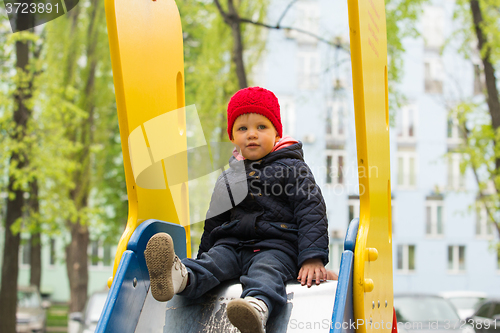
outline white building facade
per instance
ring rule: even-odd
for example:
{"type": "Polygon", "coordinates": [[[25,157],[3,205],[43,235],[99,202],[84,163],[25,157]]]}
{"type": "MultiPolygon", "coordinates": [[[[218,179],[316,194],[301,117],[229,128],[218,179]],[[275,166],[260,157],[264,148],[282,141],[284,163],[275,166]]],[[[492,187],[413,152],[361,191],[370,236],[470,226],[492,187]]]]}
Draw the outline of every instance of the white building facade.
{"type": "MultiPolygon", "coordinates": [[[[435,0],[425,6],[417,27],[421,34],[420,38],[404,40],[404,77],[397,89],[406,96],[406,103],[392,115],[391,140],[391,155],[394,292],[437,292],[453,290],[471,290],[484,291],[492,295],[500,296],[500,258],[492,246],[499,238],[491,224],[487,223],[484,210],[476,209],[477,185],[471,171],[460,172],[460,154],[454,152],[462,140],[455,120],[450,118],[447,107],[462,98],[480,93],[479,60],[465,60],[457,51],[458,46],[450,42],[441,54],[441,48],[457,26],[452,20],[454,0],[435,0]]],[[[338,269],[346,229],[350,220],[359,216],[359,196],[350,55],[343,49],[330,46],[310,36],[291,30],[271,30],[268,34],[267,48],[261,63],[254,71],[253,83],[271,89],[280,100],[284,132],[303,142],[305,158],[321,188],[327,204],[330,235],[330,268],[338,269]]],[[[347,1],[299,0],[290,9],[281,24],[309,31],[331,41],[340,41],[347,46],[349,41],[347,1]]],[[[286,0],[273,0],[269,6],[268,22],[274,25],[290,2],[286,0]]]]}

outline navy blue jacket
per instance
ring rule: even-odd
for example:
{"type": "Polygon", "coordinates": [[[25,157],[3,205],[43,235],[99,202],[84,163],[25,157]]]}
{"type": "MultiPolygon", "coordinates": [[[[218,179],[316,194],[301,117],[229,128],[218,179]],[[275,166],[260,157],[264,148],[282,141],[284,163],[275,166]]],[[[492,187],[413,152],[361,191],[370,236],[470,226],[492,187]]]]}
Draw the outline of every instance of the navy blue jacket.
{"type": "Polygon", "coordinates": [[[199,249],[198,257],[215,245],[224,244],[233,246],[260,249],[270,248],[282,250],[296,260],[299,268],[306,259],[320,258],[326,266],[328,259],[328,224],[326,214],[326,207],[321,191],[303,157],[302,143],[300,142],[270,153],[258,161],[244,160],[238,162],[234,156],[229,159],[230,168],[222,173],[217,180],[211,200],[199,249]]]}

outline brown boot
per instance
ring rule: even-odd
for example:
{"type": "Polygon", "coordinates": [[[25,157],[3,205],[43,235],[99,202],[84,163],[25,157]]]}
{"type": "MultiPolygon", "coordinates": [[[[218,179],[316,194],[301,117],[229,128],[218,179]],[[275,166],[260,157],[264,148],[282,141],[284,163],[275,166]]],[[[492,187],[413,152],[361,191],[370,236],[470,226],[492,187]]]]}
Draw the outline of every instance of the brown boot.
{"type": "Polygon", "coordinates": [[[173,241],[170,235],[166,233],[156,233],[148,242],[144,254],[150,277],[150,290],[154,298],[158,301],[164,302],[169,300],[176,294],[184,290],[187,284],[188,276],[187,269],[175,253],[173,241]]]}
{"type": "Polygon", "coordinates": [[[241,331],[241,333],[265,333],[265,328],[268,317],[268,308],[264,301],[248,296],[243,299],[236,299],[229,302],[227,308],[227,315],[231,323],[241,331]]]}

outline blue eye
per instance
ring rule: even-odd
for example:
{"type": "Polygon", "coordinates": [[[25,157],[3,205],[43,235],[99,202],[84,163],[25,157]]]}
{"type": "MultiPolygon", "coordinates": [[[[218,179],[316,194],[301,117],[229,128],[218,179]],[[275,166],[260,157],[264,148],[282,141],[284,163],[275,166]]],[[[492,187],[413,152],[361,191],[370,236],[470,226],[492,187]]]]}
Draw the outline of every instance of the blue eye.
{"type": "Polygon", "coordinates": [[[258,126],[263,128],[261,129],[265,129],[267,127],[264,125],[260,125],[258,126]]]}
{"type": "Polygon", "coordinates": [[[239,130],[246,130],[246,128],[247,127],[243,126],[239,128],[237,129],[239,130]]]}

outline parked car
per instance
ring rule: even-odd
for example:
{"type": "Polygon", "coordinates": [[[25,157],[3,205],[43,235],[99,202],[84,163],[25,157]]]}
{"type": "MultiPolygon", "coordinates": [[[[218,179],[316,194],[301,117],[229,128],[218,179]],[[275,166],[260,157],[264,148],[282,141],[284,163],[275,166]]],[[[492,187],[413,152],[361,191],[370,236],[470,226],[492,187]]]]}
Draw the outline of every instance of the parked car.
{"type": "Polygon", "coordinates": [[[437,295],[417,294],[398,294],[394,296],[394,306],[398,323],[398,329],[399,333],[411,333],[416,332],[420,333],[427,332],[431,333],[447,332],[474,333],[473,327],[460,322],[460,319],[456,310],[450,302],[442,297],[437,295]]]}
{"type": "Polygon", "coordinates": [[[46,301],[42,301],[40,294],[36,286],[19,286],[17,293],[18,303],[16,315],[17,320],[16,329],[17,333],[44,333],[46,329],[46,322],[47,316],[46,309],[50,307],[50,302],[46,301]]]}
{"type": "Polygon", "coordinates": [[[109,291],[99,291],[92,294],[89,298],[86,305],[85,309],[83,313],[77,312],[70,314],[70,321],[77,322],[79,323],[78,333],[92,333],[94,332],[103,309],[109,291]]]}
{"type": "Polygon", "coordinates": [[[489,299],[486,300],[478,306],[474,314],[466,320],[474,327],[476,333],[500,333],[500,299],[489,299]]]}
{"type": "Polygon", "coordinates": [[[478,305],[487,298],[487,294],[483,292],[467,291],[450,291],[440,293],[439,295],[449,300],[456,308],[461,319],[464,320],[469,317],[472,316],[478,305]]]}

